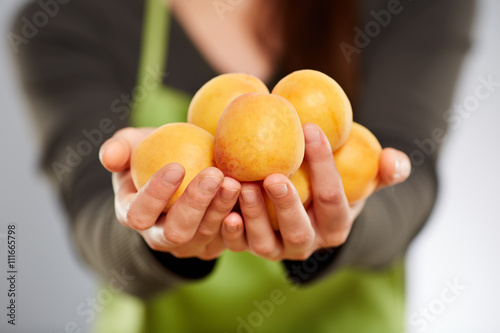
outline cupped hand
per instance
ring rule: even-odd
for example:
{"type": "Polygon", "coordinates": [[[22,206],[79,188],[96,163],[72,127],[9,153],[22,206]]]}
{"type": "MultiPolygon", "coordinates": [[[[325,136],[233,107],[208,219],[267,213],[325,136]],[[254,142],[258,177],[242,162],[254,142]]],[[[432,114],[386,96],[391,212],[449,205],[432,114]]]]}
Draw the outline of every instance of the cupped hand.
{"type": "MultiPolygon", "coordinates": [[[[154,174],[146,184],[137,192],[130,174],[130,160],[132,152],[141,141],[155,129],[152,128],[127,128],[119,131],[110,139],[103,144],[100,151],[100,158],[104,167],[113,173],[112,178],[115,197],[115,210],[118,221],[124,225],[140,233],[150,248],[156,251],[168,252],[179,258],[195,257],[206,260],[217,258],[226,248],[219,229],[223,220],[231,211],[237,201],[241,186],[239,182],[231,178],[225,177],[219,169],[212,167],[203,170],[190,182],[185,191],[171,207],[167,214],[161,213],[183,180],[186,171],[180,164],[174,163],[166,165],[154,174]]],[[[243,230],[242,222],[232,223],[238,230],[243,230]]]]}
{"type": "MultiPolygon", "coordinates": [[[[304,124],[304,130],[306,145],[306,161],[309,167],[313,201],[306,211],[303,206],[296,190],[292,183],[285,175],[273,174],[264,179],[263,186],[274,205],[279,226],[279,233],[272,229],[260,188],[256,183],[243,183],[239,201],[242,215],[232,213],[225,218],[222,230],[226,246],[231,250],[236,251],[248,250],[256,255],[275,261],[285,259],[304,260],[311,256],[313,252],[321,248],[336,247],[341,245],[346,241],[354,221],[364,207],[365,199],[349,204],[344,192],[341,178],[335,166],[332,150],[326,137],[320,128],[314,124],[304,124]],[[240,223],[244,221],[245,233],[241,232],[230,233],[229,230],[240,223]]],[[[378,189],[403,182],[409,176],[411,168],[410,160],[403,152],[390,148],[386,148],[381,152],[378,189]]]]}

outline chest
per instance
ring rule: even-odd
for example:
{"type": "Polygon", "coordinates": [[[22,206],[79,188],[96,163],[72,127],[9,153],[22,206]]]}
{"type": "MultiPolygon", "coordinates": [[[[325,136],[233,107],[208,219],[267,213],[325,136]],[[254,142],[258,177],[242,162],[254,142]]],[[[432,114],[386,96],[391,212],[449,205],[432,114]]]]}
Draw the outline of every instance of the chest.
{"type": "Polygon", "coordinates": [[[255,21],[259,11],[259,7],[254,7],[256,2],[247,1],[241,2],[237,5],[231,5],[231,3],[193,0],[189,1],[173,0],[171,4],[171,10],[176,19],[184,30],[186,34],[198,51],[216,72],[222,73],[233,72],[242,72],[254,75],[266,81],[272,76],[275,62],[275,51],[262,46],[255,33],[255,21]]]}

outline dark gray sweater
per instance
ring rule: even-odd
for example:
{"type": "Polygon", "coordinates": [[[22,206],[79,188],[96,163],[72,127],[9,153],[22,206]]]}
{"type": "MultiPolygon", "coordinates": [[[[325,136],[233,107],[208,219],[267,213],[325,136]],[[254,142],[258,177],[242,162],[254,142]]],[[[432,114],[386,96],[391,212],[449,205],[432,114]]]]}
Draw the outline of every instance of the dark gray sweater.
{"type": "MultiPolygon", "coordinates": [[[[152,296],[180,282],[209,275],[216,261],[206,262],[196,259],[177,259],[168,254],[155,252],[149,249],[139,234],[122,226],[115,218],[110,174],[99,164],[98,153],[100,144],[120,128],[129,126],[127,101],[135,86],[140,48],[143,8],[143,0],[72,0],[58,8],[58,13],[34,30],[26,27],[43,8],[34,0],[24,8],[14,22],[15,43],[19,51],[16,55],[43,149],[43,167],[58,189],[67,212],[74,243],[86,263],[104,279],[110,279],[113,269],[136,277],[127,287],[127,292],[142,297],[152,296]]],[[[379,138],[382,145],[401,149],[412,158],[413,173],[406,183],[379,192],[369,198],[363,211],[355,223],[347,242],[326,261],[315,276],[309,276],[304,282],[312,282],[320,275],[333,274],[336,268],[348,265],[369,268],[383,267],[404,254],[410,242],[422,227],[430,214],[436,197],[437,185],[435,165],[439,143],[435,135],[446,128],[445,113],[449,107],[461,64],[470,44],[469,35],[474,5],[474,0],[403,0],[399,6],[400,12],[392,15],[391,22],[358,48],[363,60],[362,91],[354,119],[366,126],[379,138]]],[[[193,46],[178,24],[174,20],[171,32],[166,84],[193,93],[216,74],[193,46]]],[[[360,0],[363,22],[357,27],[362,30],[377,22],[373,14],[399,1],[360,0]]],[[[289,267],[293,262],[285,261],[289,267]]]]}

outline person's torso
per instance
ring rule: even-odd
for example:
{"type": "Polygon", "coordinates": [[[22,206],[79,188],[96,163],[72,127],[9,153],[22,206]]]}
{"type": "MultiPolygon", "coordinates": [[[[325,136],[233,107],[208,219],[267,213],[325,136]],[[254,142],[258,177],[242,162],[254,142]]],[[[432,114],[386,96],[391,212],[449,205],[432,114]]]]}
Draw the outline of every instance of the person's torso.
{"type": "MultiPolygon", "coordinates": [[[[195,282],[187,282],[159,295],[155,299],[145,302],[126,295],[117,295],[101,314],[95,331],[108,333],[165,332],[308,332],[401,333],[403,329],[404,303],[403,264],[399,262],[386,269],[378,271],[366,271],[344,268],[328,277],[304,287],[298,287],[290,282],[282,264],[265,260],[246,253],[234,253],[226,252],[219,258],[215,268],[208,278],[195,282]]],[[[152,21],[161,20],[163,16],[152,10],[146,16],[144,36],[137,89],[141,89],[140,98],[136,98],[132,118],[132,126],[158,126],[171,122],[185,122],[190,99],[196,90],[217,74],[203,58],[175,19],[170,23],[152,21]],[[162,27],[165,23],[168,36],[147,29],[149,20],[150,27],[162,27]],[[161,51],[163,42],[168,44],[168,54],[166,63],[161,51]]],[[[317,267],[303,266],[304,274],[311,274],[317,267]]],[[[271,88],[278,78],[273,78],[269,84],[271,88]]],[[[147,5],[152,5],[156,0],[150,0],[147,5]]]]}

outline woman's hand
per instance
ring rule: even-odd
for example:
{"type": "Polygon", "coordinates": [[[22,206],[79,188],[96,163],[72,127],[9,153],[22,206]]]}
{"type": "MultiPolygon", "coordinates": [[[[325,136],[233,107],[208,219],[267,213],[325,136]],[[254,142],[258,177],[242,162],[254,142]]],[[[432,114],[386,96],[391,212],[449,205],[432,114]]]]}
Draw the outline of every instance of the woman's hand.
{"type": "MultiPolygon", "coordinates": [[[[232,212],[224,221],[223,233],[226,246],[233,251],[249,250],[256,255],[272,260],[290,259],[295,260],[305,260],[315,251],[321,248],[336,247],[344,243],[349,235],[353,222],[364,206],[364,200],[349,205],[343,189],[341,178],[335,166],[333,155],[328,140],[320,128],[313,124],[305,124],[304,129],[306,144],[306,160],[309,166],[313,200],[309,208],[305,210],[292,183],[286,176],[279,174],[270,175],[264,181],[263,185],[274,205],[280,229],[278,234],[272,229],[262,195],[259,186],[254,183],[243,183],[239,200],[242,216],[232,212]],[[243,217],[246,236],[241,232],[230,233],[228,230],[241,223],[243,217]]],[[[411,164],[406,154],[391,148],[385,148],[381,154],[379,175],[380,181],[378,189],[402,182],[410,175],[411,164]]]]}
{"type": "MultiPolygon", "coordinates": [[[[119,131],[110,139],[103,144],[100,151],[100,158],[104,167],[113,173],[112,177],[115,196],[115,209],[118,220],[125,226],[135,230],[140,233],[150,248],[156,251],[168,252],[179,258],[196,257],[206,260],[217,258],[224,250],[225,246],[220,233],[221,222],[230,213],[236,202],[241,188],[240,183],[231,178],[225,177],[219,169],[211,167],[200,172],[190,183],[181,197],[172,206],[166,215],[162,211],[184,178],[185,170],[180,164],[172,163],[165,166],[153,175],[146,185],[137,192],[130,174],[130,160],[132,152],[141,141],[155,129],[151,128],[127,128],[119,131]]],[[[243,225],[236,224],[236,228],[243,231],[243,225]]]]}

